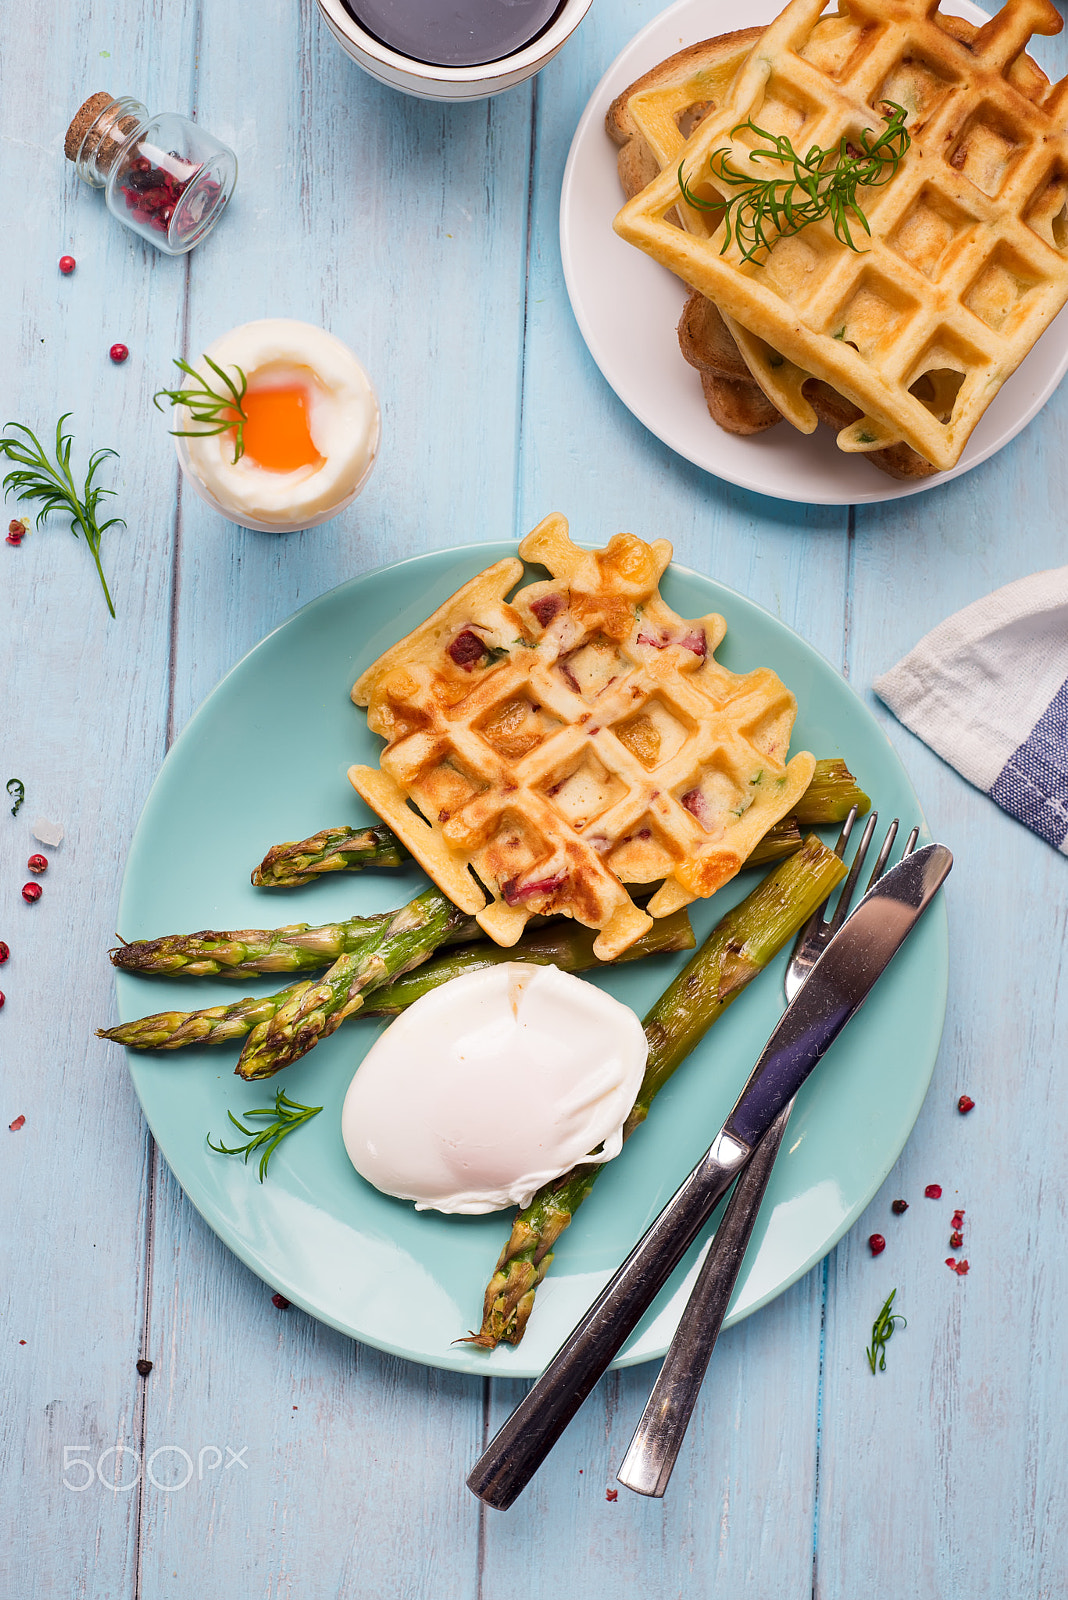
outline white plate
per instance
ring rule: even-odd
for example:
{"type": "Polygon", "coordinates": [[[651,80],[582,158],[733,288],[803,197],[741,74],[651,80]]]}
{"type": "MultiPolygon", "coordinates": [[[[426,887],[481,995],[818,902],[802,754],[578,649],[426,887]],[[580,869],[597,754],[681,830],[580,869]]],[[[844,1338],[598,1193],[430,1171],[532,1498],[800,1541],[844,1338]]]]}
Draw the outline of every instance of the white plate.
{"type": "MultiPolygon", "coordinates": [[[[896,482],[862,459],[837,450],[832,430],[823,426],[807,437],[783,422],[760,436],[740,437],[725,433],[709,418],[697,373],[682,360],[675,331],[686,293],[676,278],[613,232],[612,221],[624,201],[616,169],[617,149],[604,131],[604,116],[614,97],[655,64],[689,44],[745,26],[772,21],[782,7],[774,0],[757,0],[743,17],[734,0],[679,0],[632,39],[602,78],[577,126],[564,175],[561,200],[560,239],[565,278],[574,314],[593,359],[622,402],[658,438],[696,465],[736,485],[782,499],[814,504],[850,504],[879,502],[912,495],[949,481],[983,462],[1016,436],[1045,403],[1068,369],[1068,308],[1061,312],[982,417],[955,468],[919,481],[896,482]]],[[[943,8],[981,24],[989,18],[968,0],[951,1],[943,8]]]]}

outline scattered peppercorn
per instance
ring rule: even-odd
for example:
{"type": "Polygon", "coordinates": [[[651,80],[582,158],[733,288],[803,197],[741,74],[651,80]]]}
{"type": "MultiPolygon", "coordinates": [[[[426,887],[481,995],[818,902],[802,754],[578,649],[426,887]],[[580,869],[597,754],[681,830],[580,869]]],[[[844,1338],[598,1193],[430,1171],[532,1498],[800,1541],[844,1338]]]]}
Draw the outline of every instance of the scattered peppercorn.
{"type": "Polygon", "coordinates": [[[21,545],[26,533],[26,526],[21,520],[13,519],[9,524],[9,529],[6,538],[6,542],[15,547],[21,545]]]}
{"type": "Polygon", "coordinates": [[[27,864],[28,870],[36,874],[42,874],[47,870],[48,864],[47,858],[41,854],[34,854],[29,857],[27,864]]]}
{"type": "Polygon", "coordinates": [[[945,1264],[961,1276],[966,1275],[969,1271],[969,1263],[967,1259],[957,1260],[951,1257],[945,1259],[945,1264]]]}
{"type": "Polygon", "coordinates": [[[896,1199],[892,1202],[891,1209],[893,1214],[899,1216],[904,1214],[909,1209],[908,1202],[903,1199],[896,1199]]]}
{"type": "Polygon", "coordinates": [[[21,892],[24,900],[29,904],[33,904],[41,898],[42,892],[41,886],[33,881],[24,885],[21,892]]]}
{"type": "Polygon", "coordinates": [[[961,1231],[955,1229],[950,1236],[950,1242],[951,1248],[958,1249],[963,1245],[963,1236],[961,1231]]]}
{"type": "Polygon", "coordinates": [[[65,275],[69,275],[73,273],[76,267],[76,261],[74,257],[70,255],[64,255],[59,258],[58,266],[61,273],[65,275]]]}
{"type": "Polygon", "coordinates": [[[4,963],[9,959],[10,953],[8,945],[4,942],[0,940],[0,964],[4,963]]]}
{"type": "Polygon", "coordinates": [[[964,1208],[955,1208],[951,1221],[951,1226],[955,1228],[962,1227],[965,1214],[964,1208]]]}
{"type": "Polygon", "coordinates": [[[973,1099],[967,1094],[962,1094],[958,1100],[957,1107],[960,1114],[965,1115],[974,1109],[975,1103],[973,1099]]]}
{"type": "Polygon", "coordinates": [[[936,1200],[941,1198],[943,1190],[940,1184],[933,1183],[927,1185],[924,1191],[925,1197],[936,1200]]]}
{"type": "Polygon", "coordinates": [[[870,1250],[873,1257],[880,1255],[885,1250],[886,1244],[885,1237],[877,1233],[873,1233],[868,1240],[870,1250]]]}
{"type": "Polygon", "coordinates": [[[272,1302],[278,1310],[283,1311],[290,1309],[291,1302],[282,1295],[276,1292],[271,1297],[272,1302]]]}
{"type": "Polygon", "coordinates": [[[142,1358],[137,1360],[136,1365],[137,1372],[143,1377],[147,1377],[153,1369],[153,1363],[149,1360],[142,1358]]]}
{"type": "Polygon", "coordinates": [[[129,353],[128,347],[122,343],[115,343],[110,347],[109,354],[111,360],[117,364],[121,364],[127,360],[129,353]]]}
{"type": "Polygon", "coordinates": [[[19,1131],[25,1126],[26,1120],[25,1115],[19,1115],[9,1126],[9,1131],[19,1131]]]}
{"type": "Polygon", "coordinates": [[[2,991],[0,991],[0,1008],[1,1010],[6,1002],[6,998],[2,991]]]}
{"type": "Polygon", "coordinates": [[[609,1502],[614,1502],[618,1501],[618,1490],[610,1488],[606,1490],[606,1500],[609,1502]]]}

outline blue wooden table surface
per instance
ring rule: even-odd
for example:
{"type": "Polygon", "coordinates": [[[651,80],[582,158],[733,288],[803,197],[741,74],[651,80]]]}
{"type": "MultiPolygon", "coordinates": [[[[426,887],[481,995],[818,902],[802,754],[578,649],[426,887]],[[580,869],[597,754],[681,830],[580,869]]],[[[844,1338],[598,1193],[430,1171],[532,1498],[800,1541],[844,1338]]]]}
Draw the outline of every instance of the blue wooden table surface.
{"type": "MultiPolygon", "coordinates": [[[[118,620],[109,620],[86,552],[58,522],[15,549],[0,543],[0,779],[23,778],[28,800],[16,819],[0,813],[0,936],[13,952],[0,973],[0,1216],[3,1220],[0,1597],[367,1597],[375,1600],[702,1596],[1034,1600],[1068,1593],[1068,1394],[1063,1379],[1067,1007],[1060,983],[1068,902],[1068,867],[886,716],[869,685],[939,619],[1002,583],[1064,560],[1068,388],[1003,453],[950,486],[878,509],[799,508],[731,489],[676,458],[623,410],[589,359],[565,300],[556,233],[560,181],[573,127],[602,71],[660,0],[599,0],[576,38],[537,80],[494,101],[442,108],[380,88],[340,54],[309,0],[191,0],[175,7],[102,0],[92,7],[22,8],[6,18],[2,63],[4,415],[48,429],[70,409],[77,446],[114,445],[122,460],[112,476],[128,526],[104,541],[118,620]],[[931,1090],[908,1146],[868,1212],[818,1269],[721,1340],[677,1473],[663,1503],[608,1491],[655,1372],[646,1365],[608,1376],[513,1512],[484,1512],[463,1485],[466,1471],[523,1386],[431,1371],[359,1346],[272,1298],[195,1214],[152,1145],[119,1053],[91,1036],[114,1012],[109,947],[130,833],[169,744],[227,667],[300,605],[355,573],[429,548],[519,536],[550,510],[564,510],[578,539],[600,542],[621,529],[671,539],[679,559],[745,592],[819,647],[863,693],[911,772],[933,832],[952,846],[950,1011],[931,1090]],[[177,353],[196,353],[233,324],[270,315],[322,323],[357,350],[383,401],[384,450],[367,492],[334,523],[287,538],[240,531],[180,489],[173,450],[151,401],[177,353]],[[230,214],[191,257],[168,260],[123,231],[62,158],[62,132],[82,98],[101,87],[195,114],[238,151],[242,170],[230,214]],[[36,815],[65,823],[37,906],[19,898],[36,815]],[[893,1286],[909,1321],[875,1380],[863,1356],[875,1311],[893,1286]],[[967,1208],[967,1279],[944,1266],[952,1206],[967,1208]],[[872,1261],[865,1240],[878,1229],[893,1245],[872,1261]],[[114,340],[130,346],[125,366],[107,359],[114,340]],[[55,265],[68,250],[79,264],[69,279],[55,265]]],[[[1036,50],[1052,77],[1068,69],[1063,37],[1036,50]]]]}

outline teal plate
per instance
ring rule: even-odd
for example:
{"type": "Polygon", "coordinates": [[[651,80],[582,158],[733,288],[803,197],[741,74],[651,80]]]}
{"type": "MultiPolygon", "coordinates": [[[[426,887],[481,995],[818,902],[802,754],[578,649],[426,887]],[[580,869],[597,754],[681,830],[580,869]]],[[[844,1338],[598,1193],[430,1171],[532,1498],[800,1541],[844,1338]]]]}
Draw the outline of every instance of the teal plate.
{"type": "MultiPolygon", "coordinates": [[[[782,1009],[783,956],[727,1013],[660,1094],[648,1122],[609,1168],[559,1244],[522,1345],[485,1354],[455,1341],[479,1323],[483,1289],[508,1230],[507,1214],[470,1218],[421,1213],[372,1189],[351,1169],[342,1144],[339,1113],[353,1071],[384,1025],[356,1017],[276,1081],[256,1086],[233,1077],[235,1047],[130,1056],[130,1072],[153,1134],[183,1189],[214,1231],[262,1279],[317,1318],[378,1348],[440,1368],[517,1377],[535,1376],[702,1152],[730,1105],[782,1009]],[[205,1134],[225,1135],[228,1114],[271,1103],[278,1082],[296,1099],[325,1109],[280,1147],[261,1186],[254,1166],[210,1151],[205,1134]]],[[[119,928],[127,940],[186,930],[319,922],[400,905],[426,883],[418,870],[342,875],[289,892],[254,890],[248,872],[271,844],[368,817],[346,779],[352,761],[376,762],[379,745],[348,693],[360,671],[475,573],[515,546],[479,545],[421,556],[352,580],[308,605],[253,649],[218,685],[176,741],[149,796],[133,841],[123,884],[119,928]]],[[[914,1123],[931,1077],[943,1023],[947,981],[947,921],[940,902],[801,1093],[729,1317],[735,1322],[777,1296],[823,1256],[861,1213],[893,1165],[914,1123]]],[[[895,753],[868,710],[830,664],[773,616],[701,574],[672,566],[664,582],[665,599],[686,618],[721,611],[729,629],[717,657],[736,672],[769,665],[792,688],[800,705],[793,747],[846,758],[886,819],[922,820],[916,796],[895,753]]],[[[220,1004],[242,993],[272,993],[280,981],[146,980],[119,975],[118,1004],[123,1021],[154,1011],[220,1004]]],[[[664,1354],[699,1262],[696,1245],[619,1357],[625,1365],[664,1354]]],[[[643,1014],[683,961],[658,956],[595,980],[643,1014]]],[[[698,937],[757,880],[745,873],[693,913],[698,937]]]]}

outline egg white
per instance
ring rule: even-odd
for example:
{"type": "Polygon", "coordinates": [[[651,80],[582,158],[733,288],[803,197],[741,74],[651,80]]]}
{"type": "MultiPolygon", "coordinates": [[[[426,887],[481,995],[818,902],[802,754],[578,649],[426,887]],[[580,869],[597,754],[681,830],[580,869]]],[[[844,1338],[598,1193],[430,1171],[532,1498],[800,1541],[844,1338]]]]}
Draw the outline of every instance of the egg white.
{"type": "MultiPolygon", "coordinates": [[[[190,470],[224,511],[239,522],[244,518],[282,528],[296,527],[342,509],[356,495],[372,465],[377,449],[380,428],[378,403],[364,369],[344,344],[318,327],[291,319],[266,319],[237,327],[210,346],[206,354],[228,373],[238,366],[248,379],[249,392],[299,381],[309,393],[309,432],[323,461],[285,473],[267,470],[246,455],[234,464],[231,432],[184,439],[190,470]]],[[[176,410],[175,429],[196,431],[197,425],[184,407],[176,410]]],[[[217,391],[219,380],[203,359],[191,363],[217,391]]]]}
{"type": "Polygon", "coordinates": [[[542,1185],[582,1161],[612,1159],[622,1147],[622,1128],[640,1087],[647,1059],[647,1039],[636,1014],[601,990],[556,968],[511,962],[458,977],[426,994],[400,1015],[370,1049],[349,1087],[342,1111],[342,1135],[356,1172],[385,1193],[448,1213],[478,1214],[527,1203],[542,1185]]]}

